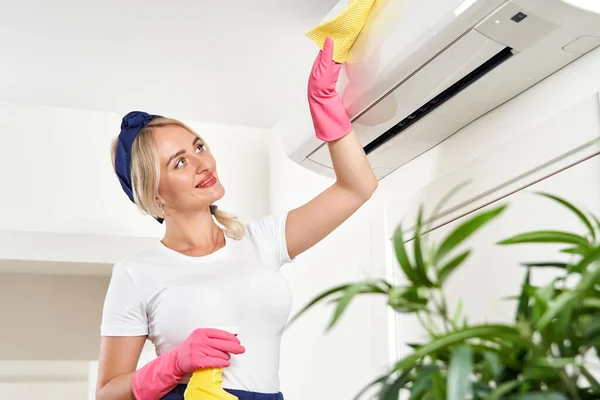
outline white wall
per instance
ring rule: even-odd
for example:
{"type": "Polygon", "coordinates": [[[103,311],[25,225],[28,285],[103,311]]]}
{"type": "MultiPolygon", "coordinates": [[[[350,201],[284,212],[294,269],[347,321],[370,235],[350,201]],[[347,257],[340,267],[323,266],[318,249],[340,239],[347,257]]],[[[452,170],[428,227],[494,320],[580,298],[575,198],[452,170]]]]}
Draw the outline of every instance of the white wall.
{"type": "MultiPolygon", "coordinates": [[[[88,397],[88,379],[94,380],[93,362],[98,356],[101,313],[112,264],[118,259],[143,247],[161,235],[163,227],[150,217],[143,216],[123,193],[111,167],[110,142],[119,132],[121,115],[59,108],[0,102],[0,130],[5,140],[0,149],[0,167],[2,174],[0,241],[0,362],[8,372],[18,367],[19,373],[3,374],[0,367],[0,398],[33,398],[80,400],[88,397]],[[84,371],[71,374],[73,360],[81,360],[84,371]],[[59,375],[46,374],[51,369],[59,375]]],[[[268,171],[269,131],[259,129],[184,121],[207,140],[217,160],[220,176],[226,189],[226,197],[218,203],[221,208],[237,215],[244,220],[268,213],[268,171]]],[[[143,361],[153,356],[147,352],[143,361]]]]}
{"type": "MultiPolygon", "coordinates": [[[[65,254],[50,256],[46,254],[36,257],[36,248],[64,249],[66,254],[71,254],[70,242],[77,241],[77,247],[86,249],[86,254],[92,254],[98,243],[112,236],[117,236],[120,243],[135,249],[140,243],[136,238],[158,237],[164,228],[150,217],[143,216],[122,191],[112,169],[110,158],[110,142],[119,132],[122,115],[0,102],[0,130],[5,138],[10,137],[0,148],[0,168],[3,172],[0,208],[3,214],[0,235],[8,241],[0,251],[0,258],[75,261],[114,262],[114,259],[100,260],[96,258],[68,260],[65,254]],[[22,243],[29,241],[41,244],[23,254],[13,251],[23,247],[22,243]],[[44,233],[52,233],[52,238],[44,237],[44,233]]],[[[260,216],[268,211],[268,136],[265,130],[241,127],[215,125],[186,121],[209,142],[217,160],[220,176],[228,193],[218,205],[244,219],[260,216]]]]}
{"type": "MultiPolygon", "coordinates": [[[[285,270],[295,296],[294,309],[298,309],[320,291],[335,284],[354,280],[366,269],[376,273],[380,270],[391,228],[404,216],[413,219],[411,213],[402,213],[392,204],[403,204],[413,194],[433,183],[443,185],[444,179],[456,170],[479,157],[483,159],[505,143],[513,142],[514,154],[519,154],[519,143],[526,143],[532,128],[562,111],[584,101],[592,125],[589,129],[596,128],[590,103],[600,88],[600,48],[507,103],[491,112],[463,129],[448,140],[393,173],[380,182],[380,188],[367,206],[329,237],[285,270]],[[384,238],[379,242],[369,239],[375,235],[384,238]],[[385,212],[395,212],[392,218],[385,218],[385,212]]],[[[339,328],[327,336],[321,334],[331,313],[317,309],[290,328],[284,339],[281,371],[283,387],[290,400],[309,398],[317,400],[351,398],[358,388],[375,377],[391,352],[394,343],[387,343],[387,322],[384,314],[374,319],[373,306],[364,301],[352,306],[339,328]],[[371,328],[366,325],[373,319],[377,322],[371,328]]],[[[281,143],[274,140],[271,157],[270,201],[273,210],[296,207],[309,199],[333,182],[290,162],[283,153],[281,143]]],[[[569,121],[563,121],[566,130],[557,130],[527,147],[527,152],[518,156],[527,158],[549,142],[573,134],[569,130],[569,121]]],[[[438,200],[415,195],[412,202],[438,200]]],[[[274,136],[283,135],[275,126],[274,136]]],[[[503,160],[506,165],[517,161],[503,160]]],[[[485,174],[480,179],[485,181],[485,174]]]]}

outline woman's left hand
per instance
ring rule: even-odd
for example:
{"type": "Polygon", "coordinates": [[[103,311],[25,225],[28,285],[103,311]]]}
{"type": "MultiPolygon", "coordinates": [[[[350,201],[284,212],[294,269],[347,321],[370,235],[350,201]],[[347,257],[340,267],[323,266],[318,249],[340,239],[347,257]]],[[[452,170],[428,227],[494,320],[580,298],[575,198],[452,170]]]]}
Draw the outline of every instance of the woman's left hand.
{"type": "Polygon", "coordinates": [[[341,68],[341,64],[332,60],[333,55],[334,43],[331,38],[327,38],[325,42],[323,50],[320,51],[313,65],[308,82],[308,100],[316,135],[321,140],[329,142],[342,138],[351,132],[352,128],[351,121],[347,115],[342,101],[336,90],[336,86],[341,68]]]}

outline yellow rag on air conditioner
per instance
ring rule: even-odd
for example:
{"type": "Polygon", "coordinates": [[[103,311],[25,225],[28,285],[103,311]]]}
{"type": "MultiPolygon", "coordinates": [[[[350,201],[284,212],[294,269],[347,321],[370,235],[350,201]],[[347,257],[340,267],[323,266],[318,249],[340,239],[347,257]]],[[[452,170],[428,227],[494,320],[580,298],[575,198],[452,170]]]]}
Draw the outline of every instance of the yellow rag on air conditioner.
{"type": "Polygon", "coordinates": [[[331,37],[334,42],[334,47],[333,60],[339,63],[345,62],[349,52],[355,41],[362,30],[375,0],[350,0],[349,6],[341,13],[333,19],[318,26],[307,32],[306,35],[318,45],[322,50],[327,37],[331,37]]]}

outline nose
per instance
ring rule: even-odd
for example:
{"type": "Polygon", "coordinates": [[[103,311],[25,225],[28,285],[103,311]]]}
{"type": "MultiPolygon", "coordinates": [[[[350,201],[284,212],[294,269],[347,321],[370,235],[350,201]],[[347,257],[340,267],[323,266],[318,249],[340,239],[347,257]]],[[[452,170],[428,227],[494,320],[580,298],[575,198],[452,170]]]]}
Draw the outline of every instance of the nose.
{"type": "Polygon", "coordinates": [[[192,164],[194,167],[196,171],[196,173],[201,173],[207,170],[208,166],[206,162],[203,158],[198,155],[194,155],[191,159],[192,164]]]}

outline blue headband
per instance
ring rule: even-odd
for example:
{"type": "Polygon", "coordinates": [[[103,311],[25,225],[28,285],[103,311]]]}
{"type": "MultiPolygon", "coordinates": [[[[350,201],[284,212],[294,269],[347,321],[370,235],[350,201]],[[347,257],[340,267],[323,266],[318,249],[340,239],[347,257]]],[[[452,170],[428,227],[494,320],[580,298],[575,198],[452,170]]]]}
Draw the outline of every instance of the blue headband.
{"type": "Polygon", "coordinates": [[[135,202],[132,188],[130,163],[131,149],[135,139],[141,130],[155,118],[163,118],[158,115],[151,115],[144,112],[136,111],[132,111],[123,117],[115,157],[115,170],[122,188],[132,202],[135,202]]]}

